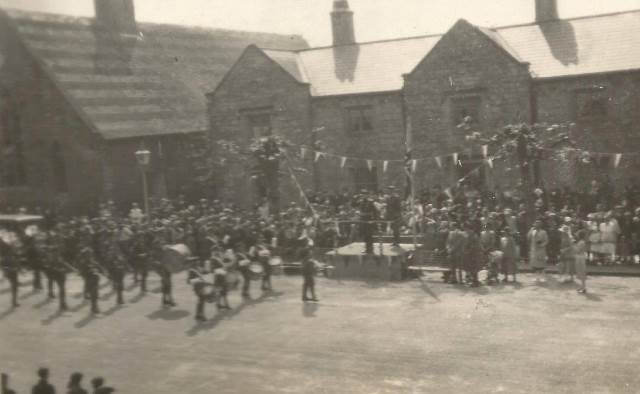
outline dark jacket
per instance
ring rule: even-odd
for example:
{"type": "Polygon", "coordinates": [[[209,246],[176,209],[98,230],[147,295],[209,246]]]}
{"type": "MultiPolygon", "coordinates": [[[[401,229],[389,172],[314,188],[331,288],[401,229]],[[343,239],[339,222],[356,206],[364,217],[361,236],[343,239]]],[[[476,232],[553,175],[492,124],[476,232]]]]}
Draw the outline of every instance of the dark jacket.
{"type": "Polygon", "coordinates": [[[55,387],[47,382],[46,381],[40,380],[32,389],[32,394],[55,394],[55,387]]]}

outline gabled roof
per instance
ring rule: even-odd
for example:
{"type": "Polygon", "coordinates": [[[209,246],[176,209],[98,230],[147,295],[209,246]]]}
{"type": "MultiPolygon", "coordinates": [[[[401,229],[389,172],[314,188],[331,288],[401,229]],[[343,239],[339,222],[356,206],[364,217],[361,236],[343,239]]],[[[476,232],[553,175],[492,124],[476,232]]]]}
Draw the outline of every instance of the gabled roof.
{"type": "MultiPolygon", "coordinates": [[[[634,70],[640,70],[640,10],[530,24],[495,28],[476,27],[486,36],[518,62],[529,63],[532,78],[550,78],[634,70]]],[[[291,73],[298,81],[310,83],[312,94],[318,96],[345,95],[402,90],[403,84],[402,75],[411,72],[439,41],[442,35],[435,35],[331,47],[315,48],[285,52],[266,52],[269,56],[291,73]]]]}
{"type": "Polygon", "coordinates": [[[495,30],[525,61],[530,62],[531,72],[534,78],[552,78],[640,69],[640,10],[564,20],[551,21],[542,23],[499,28],[495,30]]]}
{"type": "Polygon", "coordinates": [[[90,124],[90,127],[106,139],[114,139],[186,133],[208,129],[205,93],[213,90],[246,47],[251,44],[266,48],[279,48],[291,50],[306,48],[308,44],[299,36],[292,36],[143,23],[139,23],[140,36],[114,38],[95,28],[93,19],[9,10],[5,13],[27,48],[40,62],[76,108],[90,124]]]}

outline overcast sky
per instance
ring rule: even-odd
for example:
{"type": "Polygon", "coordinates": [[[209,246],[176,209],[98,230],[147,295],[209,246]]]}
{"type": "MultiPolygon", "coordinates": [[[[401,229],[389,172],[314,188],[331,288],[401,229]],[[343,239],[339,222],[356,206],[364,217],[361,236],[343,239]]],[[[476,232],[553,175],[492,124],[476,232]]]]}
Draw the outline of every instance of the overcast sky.
{"type": "MultiPolygon", "coordinates": [[[[258,31],[301,34],[314,46],[331,44],[329,16],[333,0],[135,0],[137,20],[144,21],[258,31]]],[[[355,14],[357,41],[367,41],[444,32],[459,18],[465,18],[473,23],[485,26],[495,26],[531,22],[534,17],[534,0],[350,0],[350,5],[355,14]]],[[[0,6],[57,13],[93,16],[93,0],[0,0],[0,6]]],[[[640,0],[558,0],[561,17],[570,17],[640,8],[640,0]]]]}

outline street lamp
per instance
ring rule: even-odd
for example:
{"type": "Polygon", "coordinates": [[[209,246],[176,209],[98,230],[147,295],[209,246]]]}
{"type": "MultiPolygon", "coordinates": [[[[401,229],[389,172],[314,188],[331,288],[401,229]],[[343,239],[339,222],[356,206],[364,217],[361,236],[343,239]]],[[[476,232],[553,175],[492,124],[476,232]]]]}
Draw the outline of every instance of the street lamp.
{"type": "Polygon", "coordinates": [[[135,154],[138,164],[140,167],[142,175],[143,187],[143,193],[145,214],[148,220],[150,219],[149,212],[148,194],[147,177],[146,171],[150,163],[151,156],[151,152],[146,149],[141,149],[137,151],[136,150],[135,154]]]}

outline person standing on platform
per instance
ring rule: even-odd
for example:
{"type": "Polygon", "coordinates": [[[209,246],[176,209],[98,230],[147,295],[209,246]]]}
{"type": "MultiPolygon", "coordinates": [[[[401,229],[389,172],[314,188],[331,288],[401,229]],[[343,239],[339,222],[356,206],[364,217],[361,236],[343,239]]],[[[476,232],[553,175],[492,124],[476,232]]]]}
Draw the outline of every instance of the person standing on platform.
{"type": "Polygon", "coordinates": [[[478,279],[478,274],[482,260],[482,249],[480,243],[480,238],[473,228],[473,224],[471,222],[467,222],[465,227],[467,238],[465,244],[463,262],[464,260],[464,268],[467,274],[467,281],[470,283],[471,287],[479,287],[480,283],[478,279]]]}
{"type": "Polygon", "coordinates": [[[400,246],[400,229],[402,222],[402,203],[398,193],[394,186],[390,186],[388,189],[390,190],[390,194],[386,202],[386,218],[391,224],[391,228],[393,232],[393,246],[400,246]]]}
{"type": "Polygon", "coordinates": [[[311,251],[307,248],[301,250],[302,268],[303,279],[302,294],[302,301],[304,302],[309,301],[318,302],[315,291],[315,282],[316,268],[314,260],[311,257],[311,251]],[[310,292],[312,294],[310,298],[306,295],[310,292]]]}
{"type": "Polygon", "coordinates": [[[19,307],[18,299],[19,283],[19,278],[20,262],[14,246],[8,243],[0,236],[0,263],[4,275],[10,283],[11,293],[11,302],[13,308],[19,307]]]}
{"type": "Polygon", "coordinates": [[[363,191],[360,204],[360,213],[361,229],[365,246],[365,254],[373,254],[374,250],[373,246],[374,242],[374,233],[375,223],[373,223],[377,218],[377,211],[373,199],[368,191],[364,190],[363,191]]]}

